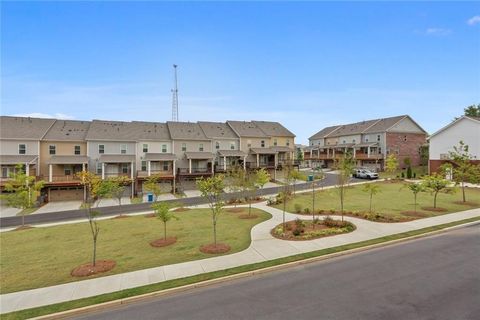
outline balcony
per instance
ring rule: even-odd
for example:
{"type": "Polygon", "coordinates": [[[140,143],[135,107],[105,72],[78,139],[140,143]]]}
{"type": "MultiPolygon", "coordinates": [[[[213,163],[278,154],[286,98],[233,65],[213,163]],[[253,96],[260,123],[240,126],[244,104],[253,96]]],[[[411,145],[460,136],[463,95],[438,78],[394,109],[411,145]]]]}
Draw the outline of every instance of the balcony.
{"type": "Polygon", "coordinates": [[[192,168],[190,173],[189,171],[189,168],[177,168],[177,173],[180,175],[202,175],[211,174],[212,172],[211,168],[192,168]]]}
{"type": "MultiPolygon", "coordinates": [[[[119,177],[126,177],[130,178],[131,176],[131,171],[127,171],[129,172],[105,172],[104,176],[106,177],[104,178],[119,177]]],[[[101,174],[97,174],[100,175],[101,177],[101,174]]]]}
{"type": "Polygon", "coordinates": [[[363,153],[359,153],[357,152],[355,156],[355,159],[360,160],[378,160],[383,159],[383,154],[377,154],[371,153],[370,155],[363,153]]]}
{"type": "MultiPolygon", "coordinates": [[[[150,176],[170,177],[174,177],[172,176],[174,175],[173,170],[152,170],[154,169],[150,170],[150,176]]],[[[148,171],[140,170],[138,170],[137,173],[137,177],[141,178],[145,178],[148,177],[148,171]]]]}
{"type": "Polygon", "coordinates": [[[247,162],[246,165],[246,167],[250,169],[265,168],[275,168],[275,162],[260,162],[258,166],[256,162],[247,162]]]}

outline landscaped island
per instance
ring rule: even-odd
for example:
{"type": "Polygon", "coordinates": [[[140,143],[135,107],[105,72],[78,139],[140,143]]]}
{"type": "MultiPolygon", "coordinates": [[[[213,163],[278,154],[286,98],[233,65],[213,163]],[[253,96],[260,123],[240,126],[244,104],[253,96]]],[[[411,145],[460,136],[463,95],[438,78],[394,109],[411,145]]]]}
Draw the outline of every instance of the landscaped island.
{"type": "MultiPolygon", "coordinates": [[[[154,217],[132,216],[121,219],[107,219],[98,221],[100,229],[97,251],[97,258],[115,261],[116,265],[111,271],[91,276],[87,278],[109,275],[211,257],[213,255],[203,253],[199,250],[200,246],[212,242],[212,228],[209,209],[193,209],[175,213],[179,220],[170,220],[168,227],[168,234],[176,237],[176,243],[163,247],[151,247],[150,242],[163,237],[164,228],[162,222],[154,217]]],[[[91,260],[91,249],[92,243],[88,222],[49,227],[5,232],[0,233],[1,248],[0,257],[0,283],[2,294],[18,291],[54,285],[78,280],[83,278],[72,277],[71,273],[74,268],[91,260]]],[[[257,209],[252,209],[252,213],[258,217],[251,219],[240,219],[239,215],[248,213],[248,207],[242,212],[234,212],[224,211],[218,221],[217,238],[231,247],[228,254],[238,252],[247,248],[251,242],[250,233],[253,226],[270,218],[270,214],[257,209]]]]}
{"type": "MultiPolygon", "coordinates": [[[[376,182],[380,189],[372,198],[372,213],[369,209],[370,203],[370,196],[363,185],[350,186],[346,190],[344,206],[344,215],[353,216],[379,222],[399,222],[428,217],[480,207],[480,188],[466,188],[467,198],[471,200],[462,204],[460,192],[450,193],[439,192],[437,197],[436,208],[433,208],[433,195],[429,192],[419,192],[417,196],[417,205],[414,207],[414,195],[404,182],[389,182],[376,182]]],[[[341,214],[338,190],[334,189],[319,190],[315,192],[315,213],[324,215],[341,214]]],[[[286,211],[293,213],[299,213],[311,216],[312,210],[312,192],[297,194],[287,200],[286,211]]],[[[284,204],[274,204],[273,207],[282,210],[284,204]]]]}

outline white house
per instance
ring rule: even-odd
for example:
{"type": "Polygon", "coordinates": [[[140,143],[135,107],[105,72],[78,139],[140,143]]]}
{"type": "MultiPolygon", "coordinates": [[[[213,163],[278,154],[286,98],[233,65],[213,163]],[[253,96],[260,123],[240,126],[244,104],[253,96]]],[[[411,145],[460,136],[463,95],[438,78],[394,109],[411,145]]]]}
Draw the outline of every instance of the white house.
{"type": "Polygon", "coordinates": [[[472,162],[480,164],[480,118],[478,117],[462,116],[436,132],[429,137],[429,172],[436,172],[442,164],[448,161],[450,151],[454,151],[454,146],[458,146],[460,141],[462,141],[469,146],[469,152],[472,158],[472,162]]]}

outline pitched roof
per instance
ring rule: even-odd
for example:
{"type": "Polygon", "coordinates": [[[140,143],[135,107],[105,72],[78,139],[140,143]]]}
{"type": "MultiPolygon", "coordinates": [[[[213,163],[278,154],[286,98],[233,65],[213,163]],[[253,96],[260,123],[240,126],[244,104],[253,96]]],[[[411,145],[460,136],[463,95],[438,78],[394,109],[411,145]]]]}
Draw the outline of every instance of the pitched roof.
{"type": "Polygon", "coordinates": [[[36,155],[0,155],[0,164],[7,165],[13,165],[20,164],[31,163],[36,160],[37,160],[38,156],[36,155]]]}
{"type": "Polygon", "coordinates": [[[295,135],[281,124],[279,122],[261,121],[252,121],[255,125],[261,129],[265,134],[269,136],[288,137],[295,137],[295,135]]]}
{"type": "Polygon", "coordinates": [[[171,140],[170,133],[168,127],[166,123],[154,122],[132,121],[130,125],[135,133],[136,134],[135,138],[138,140],[171,140]]]}
{"type": "Polygon", "coordinates": [[[74,155],[56,155],[51,157],[49,161],[47,161],[47,163],[52,164],[81,164],[88,163],[89,158],[88,156],[74,155]]]}
{"type": "Polygon", "coordinates": [[[90,126],[90,121],[61,120],[57,120],[53,125],[47,132],[43,139],[44,140],[67,141],[79,141],[84,140],[87,134],[88,130],[90,126]]]}
{"type": "Polygon", "coordinates": [[[211,159],[215,158],[215,155],[213,153],[209,152],[185,152],[185,155],[187,159],[211,159]]]}
{"type": "Polygon", "coordinates": [[[226,123],[216,122],[201,122],[203,121],[199,122],[198,123],[206,136],[206,137],[211,138],[234,138],[238,139],[238,137],[232,129],[226,123]]]}
{"type": "Polygon", "coordinates": [[[258,137],[263,138],[268,136],[257,126],[252,122],[240,121],[227,121],[227,123],[235,132],[235,133],[241,137],[258,137]]]}
{"type": "Polygon", "coordinates": [[[134,162],[135,160],[135,155],[119,154],[101,154],[99,158],[99,162],[102,163],[123,163],[134,162]]]}
{"type": "Polygon", "coordinates": [[[34,118],[26,117],[0,116],[0,138],[5,139],[16,139],[35,140],[41,140],[48,130],[54,123],[57,120],[53,119],[34,118]]]}
{"type": "Polygon", "coordinates": [[[335,126],[333,126],[327,127],[321,130],[309,138],[309,140],[321,139],[327,136],[335,130],[339,128],[341,126],[337,125],[335,126]]]}
{"type": "Polygon", "coordinates": [[[359,134],[363,132],[369,128],[373,125],[379,120],[377,119],[373,120],[369,120],[350,124],[342,125],[336,130],[331,134],[328,136],[334,137],[338,136],[351,135],[359,134]]]}
{"type": "Polygon", "coordinates": [[[123,141],[135,141],[137,135],[139,134],[135,131],[139,129],[128,122],[114,121],[97,120],[93,120],[90,125],[88,132],[85,138],[87,140],[99,140],[106,141],[104,140],[123,141]]]}
{"type": "Polygon", "coordinates": [[[409,117],[405,115],[400,115],[402,116],[397,116],[393,117],[378,119],[376,123],[371,126],[367,129],[366,129],[364,133],[371,133],[382,132],[386,131],[400,121],[407,117],[409,117]]]}
{"type": "Polygon", "coordinates": [[[218,150],[219,157],[220,156],[224,156],[228,157],[237,156],[243,157],[247,155],[245,152],[238,150],[218,150]]]}
{"type": "Polygon", "coordinates": [[[144,159],[146,161],[172,161],[177,159],[176,155],[171,153],[146,153],[144,159]]]}
{"type": "Polygon", "coordinates": [[[429,136],[428,139],[429,140],[433,137],[447,129],[457,123],[464,119],[467,119],[472,120],[476,122],[480,122],[480,118],[479,117],[465,116],[465,115],[455,119],[447,125],[441,128],[429,136]]]}
{"type": "Polygon", "coordinates": [[[209,140],[203,131],[198,123],[182,122],[166,122],[172,139],[189,140],[209,140]]]}

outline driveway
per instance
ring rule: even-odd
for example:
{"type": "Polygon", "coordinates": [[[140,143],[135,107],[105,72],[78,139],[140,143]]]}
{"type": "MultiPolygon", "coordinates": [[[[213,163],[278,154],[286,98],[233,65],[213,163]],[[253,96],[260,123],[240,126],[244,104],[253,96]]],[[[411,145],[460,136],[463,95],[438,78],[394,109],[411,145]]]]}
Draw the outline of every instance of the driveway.
{"type": "MultiPolygon", "coordinates": [[[[101,201],[97,201],[95,204],[96,207],[101,207],[118,206],[119,204],[117,199],[102,199],[101,201]]],[[[130,197],[123,197],[121,200],[121,204],[124,205],[131,204],[131,202],[130,197]]]]}
{"type": "Polygon", "coordinates": [[[0,206],[0,217],[7,217],[16,216],[19,212],[23,211],[21,209],[8,207],[6,206],[0,206]]]}
{"type": "Polygon", "coordinates": [[[33,214],[45,213],[52,212],[70,210],[74,210],[79,209],[82,203],[82,201],[78,200],[74,201],[60,201],[50,202],[44,205],[35,211],[33,214]]]}
{"type": "Polygon", "coordinates": [[[187,198],[188,197],[197,197],[201,196],[201,192],[198,190],[184,190],[184,192],[187,198]]]}

